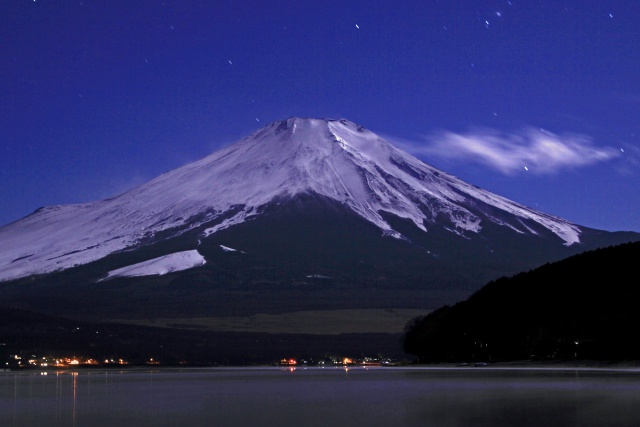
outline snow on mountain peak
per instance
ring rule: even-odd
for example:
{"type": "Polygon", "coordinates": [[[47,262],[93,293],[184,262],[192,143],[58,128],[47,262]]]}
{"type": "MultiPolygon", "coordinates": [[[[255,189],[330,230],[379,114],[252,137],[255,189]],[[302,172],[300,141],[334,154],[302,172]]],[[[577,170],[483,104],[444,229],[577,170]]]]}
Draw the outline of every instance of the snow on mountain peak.
{"type": "Polygon", "coordinates": [[[204,237],[243,222],[259,213],[261,207],[275,200],[305,193],[314,193],[341,203],[381,229],[385,235],[401,238],[400,234],[387,223],[380,212],[386,212],[409,220],[424,231],[443,218],[447,219],[446,229],[458,234],[481,232],[483,221],[491,221],[522,233],[533,232],[523,221],[534,221],[556,234],[568,245],[579,242],[580,228],[561,219],[535,211],[473,186],[428,165],[393,146],[372,132],[348,120],[318,119],[294,117],[272,123],[241,140],[200,160],[164,174],[119,196],[88,204],[53,207],[42,209],[19,221],[0,228],[0,280],[53,271],[97,260],[109,254],[141,243],[162,231],[193,229],[227,214],[224,220],[204,231],[204,237]],[[507,222],[490,215],[480,216],[468,206],[477,206],[479,201],[498,211],[514,215],[520,220],[507,222]]]}

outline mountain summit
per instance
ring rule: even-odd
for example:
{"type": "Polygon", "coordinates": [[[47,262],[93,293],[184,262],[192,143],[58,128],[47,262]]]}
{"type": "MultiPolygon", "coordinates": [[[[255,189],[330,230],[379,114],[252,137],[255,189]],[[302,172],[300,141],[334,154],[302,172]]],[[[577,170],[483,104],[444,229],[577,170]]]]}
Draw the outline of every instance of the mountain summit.
{"type": "Polygon", "coordinates": [[[533,210],[471,185],[426,164],[393,146],[372,132],[348,120],[290,118],[272,123],[240,141],[201,160],[164,174],[153,180],[116,197],[92,203],[41,208],[26,218],[0,228],[0,281],[61,270],[94,261],[116,252],[166,239],[206,225],[199,235],[203,238],[256,217],[270,203],[280,203],[300,194],[318,195],[341,204],[380,229],[383,235],[407,239],[385,219],[391,216],[410,221],[417,228],[426,233],[435,227],[443,228],[459,238],[477,235],[491,222],[519,234],[536,235],[546,229],[558,237],[565,246],[580,243],[581,228],[565,220],[533,210]]]}

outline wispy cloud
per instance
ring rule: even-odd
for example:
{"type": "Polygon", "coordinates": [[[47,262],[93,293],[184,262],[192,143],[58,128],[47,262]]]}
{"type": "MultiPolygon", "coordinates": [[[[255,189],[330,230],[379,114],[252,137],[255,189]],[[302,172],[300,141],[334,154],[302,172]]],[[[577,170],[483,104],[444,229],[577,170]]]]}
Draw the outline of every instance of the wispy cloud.
{"type": "Polygon", "coordinates": [[[548,174],[557,172],[564,168],[572,168],[585,166],[615,158],[621,154],[619,150],[611,147],[596,147],[588,136],[576,134],[556,134],[542,129],[526,128],[516,133],[506,133],[488,129],[482,129],[465,133],[456,133],[448,131],[441,131],[430,135],[419,141],[398,140],[390,137],[400,148],[420,157],[435,157],[449,160],[480,163],[507,175],[524,170],[538,174],[548,174]]]}
{"type": "Polygon", "coordinates": [[[624,175],[629,176],[638,174],[640,170],[640,149],[637,145],[633,145],[629,143],[622,143],[620,149],[622,156],[623,161],[618,163],[618,172],[624,175]]]}

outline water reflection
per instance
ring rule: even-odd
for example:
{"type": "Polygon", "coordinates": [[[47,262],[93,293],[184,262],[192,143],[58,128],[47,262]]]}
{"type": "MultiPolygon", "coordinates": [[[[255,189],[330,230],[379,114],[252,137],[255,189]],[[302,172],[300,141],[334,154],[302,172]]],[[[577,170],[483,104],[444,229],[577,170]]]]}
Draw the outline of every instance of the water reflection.
{"type": "Polygon", "coordinates": [[[267,369],[248,368],[136,371],[96,371],[33,373],[0,373],[0,426],[121,426],[202,425],[272,425],[431,426],[537,426],[544,425],[619,426],[640,425],[640,378],[639,371],[453,369],[449,370],[344,367],[312,369],[298,366],[294,367],[267,369]]]}
{"type": "Polygon", "coordinates": [[[75,427],[76,425],[76,412],[77,390],[77,383],[78,373],[76,372],[71,373],[73,380],[73,397],[72,422],[72,426],[75,427]]]}

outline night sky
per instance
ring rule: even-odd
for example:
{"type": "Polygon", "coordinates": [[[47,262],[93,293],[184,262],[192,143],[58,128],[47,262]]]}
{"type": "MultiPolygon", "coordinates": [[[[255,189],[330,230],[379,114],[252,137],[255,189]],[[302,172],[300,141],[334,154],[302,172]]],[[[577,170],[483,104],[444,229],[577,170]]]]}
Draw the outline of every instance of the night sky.
{"type": "Polygon", "coordinates": [[[361,124],[423,160],[476,185],[526,205],[595,229],[640,231],[640,1],[570,0],[275,1],[211,0],[1,0],[0,9],[0,225],[15,221],[41,206],[86,202],[113,196],[175,168],[205,156],[275,120],[296,116],[345,118],[361,124]]]}

